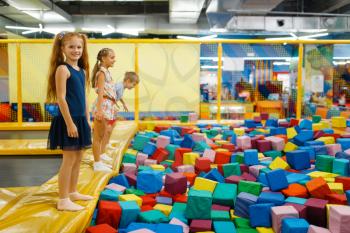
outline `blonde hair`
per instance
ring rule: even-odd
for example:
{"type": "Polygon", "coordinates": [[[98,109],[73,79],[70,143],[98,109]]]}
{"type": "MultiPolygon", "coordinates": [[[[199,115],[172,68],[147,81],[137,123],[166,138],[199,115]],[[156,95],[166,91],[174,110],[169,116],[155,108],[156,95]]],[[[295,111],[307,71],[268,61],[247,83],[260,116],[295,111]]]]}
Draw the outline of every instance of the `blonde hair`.
{"type": "Polygon", "coordinates": [[[127,71],[129,72],[125,72],[124,78],[124,82],[125,81],[129,80],[131,82],[135,82],[137,85],[139,82],[139,77],[136,73],[132,71],[127,71]]]}
{"type": "Polygon", "coordinates": [[[101,66],[102,58],[108,56],[113,50],[109,48],[104,48],[100,50],[97,55],[97,60],[94,66],[92,73],[92,77],[91,84],[93,88],[96,86],[96,75],[98,71],[99,71],[101,66]]]}
{"type": "Polygon", "coordinates": [[[78,66],[85,70],[85,75],[86,87],[88,87],[90,80],[88,71],[89,71],[88,53],[87,48],[87,37],[83,34],[75,32],[61,32],[55,36],[55,37],[51,54],[49,70],[48,75],[47,98],[47,102],[55,101],[57,97],[56,89],[55,76],[57,68],[65,62],[64,56],[62,50],[62,48],[67,41],[74,37],[77,37],[83,40],[83,50],[82,55],[78,61],[78,66]]]}

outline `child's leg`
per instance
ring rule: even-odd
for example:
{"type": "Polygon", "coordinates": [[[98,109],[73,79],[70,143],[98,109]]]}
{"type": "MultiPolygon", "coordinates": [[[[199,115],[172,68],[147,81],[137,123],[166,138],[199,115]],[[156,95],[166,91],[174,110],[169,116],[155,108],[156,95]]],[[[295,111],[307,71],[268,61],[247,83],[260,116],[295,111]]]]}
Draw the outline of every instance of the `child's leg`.
{"type": "Polygon", "coordinates": [[[77,157],[76,151],[67,151],[63,150],[63,159],[59,172],[58,180],[59,194],[59,200],[57,204],[57,206],[58,210],[77,211],[84,209],[85,208],[72,202],[69,198],[69,191],[72,173],[72,169],[74,165],[75,161],[77,157]]]}
{"type": "Polygon", "coordinates": [[[103,119],[102,121],[95,120],[94,122],[93,137],[93,142],[92,149],[95,163],[100,161],[100,156],[102,152],[101,149],[103,148],[101,147],[105,131],[107,123],[106,120],[103,119]]]}
{"type": "Polygon", "coordinates": [[[116,122],[115,120],[112,124],[108,124],[106,128],[105,129],[105,133],[102,141],[101,148],[101,152],[104,153],[105,153],[107,144],[108,144],[112,133],[114,128],[115,128],[116,122]]]}
{"type": "Polygon", "coordinates": [[[71,180],[69,188],[69,193],[70,198],[72,201],[79,200],[92,200],[93,198],[92,196],[86,195],[81,194],[77,192],[77,185],[79,176],[80,166],[81,161],[84,151],[82,150],[78,151],[77,152],[76,159],[72,168],[71,180]]]}

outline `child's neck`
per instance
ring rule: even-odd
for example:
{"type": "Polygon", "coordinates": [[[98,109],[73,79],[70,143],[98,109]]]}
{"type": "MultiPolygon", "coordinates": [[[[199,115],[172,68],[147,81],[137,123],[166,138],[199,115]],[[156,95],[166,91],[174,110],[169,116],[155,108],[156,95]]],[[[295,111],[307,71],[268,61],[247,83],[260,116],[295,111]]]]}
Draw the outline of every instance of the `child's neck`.
{"type": "Polygon", "coordinates": [[[66,59],[66,63],[72,66],[73,67],[78,67],[78,60],[74,61],[69,59],[66,59]]]}
{"type": "Polygon", "coordinates": [[[105,65],[106,64],[101,64],[101,68],[102,67],[106,69],[110,68],[105,65]]]}

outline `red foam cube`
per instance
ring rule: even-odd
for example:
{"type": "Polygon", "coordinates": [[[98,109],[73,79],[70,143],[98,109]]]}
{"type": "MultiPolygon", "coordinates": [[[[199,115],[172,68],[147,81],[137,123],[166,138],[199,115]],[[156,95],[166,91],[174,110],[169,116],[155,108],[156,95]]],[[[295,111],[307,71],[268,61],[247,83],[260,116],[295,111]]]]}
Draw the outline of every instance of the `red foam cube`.
{"type": "Polygon", "coordinates": [[[210,165],[211,163],[210,159],[206,157],[200,157],[196,159],[195,164],[195,169],[197,173],[198,171],[198,173],[203,171],[204,172],[209,172],[211,169],[210,165]]]}
{"type": "Polygon", "coordinates": [[[231,152],[219,151],[220,152],[216,152],[216,154],[214,163],[217,164],[223,164],[230,163],[231,157],[232,152],[231,154],[231,152]]]}
{"type": "Polygon", "coordinates": [[[86,233],[118,233],[118,231],[109,225],[107,224],[98,224],[100,225],[92,226],[91,226],[86,229],[86,233]]]}
{"type": "Polygon", "coordinates": [[[169,154],[169,153],[166,149],[162,148],[157,148],[153,155],[152,154],[151,159],[157,160],[158,164],[159,163],[166,160],[169,154]]]}
{"type": "Polygon", "coordinates": [[[338,183],[342,183],[343,185],[343,190],[345,191],[350,190],[350,177],[345,177],[339,176],[335,178],[335,182],[338,183]]]}
{"type": "Polygon", "coordinates": [[[98,206],[98,213],[96,221],[97,224],[107,224],[116,229],[118,228],[122,212],[122,208],[120,206],[118,202],[100,200],[98,206]]]}

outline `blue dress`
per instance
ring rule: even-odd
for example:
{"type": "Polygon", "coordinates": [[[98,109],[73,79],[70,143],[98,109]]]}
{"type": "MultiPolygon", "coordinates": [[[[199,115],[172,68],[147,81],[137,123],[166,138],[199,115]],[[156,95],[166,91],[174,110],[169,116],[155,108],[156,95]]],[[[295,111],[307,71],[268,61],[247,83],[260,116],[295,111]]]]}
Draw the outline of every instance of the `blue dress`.
{"type": "Polygon", "coordinates": [[[78,138],[73,138],[68,136],[66,124],[60,109],[58,115],[53,118],[50,129],[48,139],[48,148],[51,149],[74,150],[80,150],[91,147],[91,130],[87,121],[86,116],[85,81],[85,74],[83,69],[77,70],[68,64],[65,64],[70,72],[71,76],[67,79],[66,84],[66,101],[68,105],[69,111],[74,123],[76,126],[79,134],[78,138]]]}

